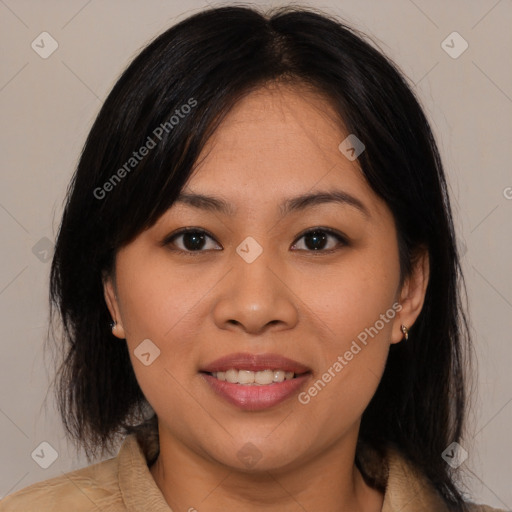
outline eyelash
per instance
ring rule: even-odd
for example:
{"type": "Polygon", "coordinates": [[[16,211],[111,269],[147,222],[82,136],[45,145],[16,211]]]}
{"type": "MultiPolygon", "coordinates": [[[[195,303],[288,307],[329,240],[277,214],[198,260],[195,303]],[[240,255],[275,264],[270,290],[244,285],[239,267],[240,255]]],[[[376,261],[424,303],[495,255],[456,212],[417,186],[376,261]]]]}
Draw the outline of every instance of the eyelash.
{"type": "MultiPolygon", "coordinates": [[[[332,229],[331,228],[317,227],[311,228],[301,234],[292,245],[296,245],[304,236],[314,232],[322,232],[335,238],[340,242],[342,246],[348,246],[349,244],[348,239],[340,233],[332,229]]],[[[172,244],[175,239],[184,234],[189,233],[203,234],[214,240],[216,239],[207,231],[201,228],[189,227],[188,228],[184,228],[166,237],[161,243],[161,245],[167,247],[172,244]]],[[[315,255],[326,254],[331,254],[341,249],[338,247],[335,248],[326,250],[322,249],[317,250],[299,249],[301,251],[311,253],[315,255]]],[[[204,250],[192,251],[173,248],[172,250],[187,256],[197,257],[201,254],[210,251],[204,250]]],[[[216,251],[220,251],[220,249],[213,249],[216,251]]]]}

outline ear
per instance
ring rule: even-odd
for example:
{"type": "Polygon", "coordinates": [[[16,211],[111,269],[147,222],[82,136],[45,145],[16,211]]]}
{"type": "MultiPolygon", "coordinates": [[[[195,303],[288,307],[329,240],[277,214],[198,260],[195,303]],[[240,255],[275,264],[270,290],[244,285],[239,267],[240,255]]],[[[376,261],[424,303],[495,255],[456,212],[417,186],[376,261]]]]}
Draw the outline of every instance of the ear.
{"type": "Polygon", "coordinates": [[[116,289],[115,283],[113,278],[109,275],[110,276],[104,276],[103,281],[104,295],[107,306],[114,322],[115,322],[115,326],[112,331],[115,336],[121,339],[125,339],[125,333],[124,329],[122,325],[120,312],[116,289]]]}
{"type": "Polygon", "coordinates": [[[412,261],[412,267],[410,275],[406,278],[401,289],[399,302],[402,307],[397,316],[393,326],[392,339],[391,343],[398,343],[405,337],[401,329],[401,324],[410,329],[421,312],[424,302],[429,279],[429,254],[427,248],[421,247],[416,253],[412,261]]]}

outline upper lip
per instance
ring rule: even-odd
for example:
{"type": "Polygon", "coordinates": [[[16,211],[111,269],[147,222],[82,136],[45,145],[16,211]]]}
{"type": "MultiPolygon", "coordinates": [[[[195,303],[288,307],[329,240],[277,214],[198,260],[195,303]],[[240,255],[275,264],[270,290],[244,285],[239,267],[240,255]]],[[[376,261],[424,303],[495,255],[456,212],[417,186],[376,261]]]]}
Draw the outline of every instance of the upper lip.
{"type": "Polygon", "coordinates": [[[298,374],[309,372],[309,368],[298,362],[280,355],[271,353],[259,354],[259,355],[247,353],[233,353],[218,359],[201,368],[201,371],[210,373],[232,369],[255,371],[260,371],[268,369],[274,369],[288,371],[298,374]]]}

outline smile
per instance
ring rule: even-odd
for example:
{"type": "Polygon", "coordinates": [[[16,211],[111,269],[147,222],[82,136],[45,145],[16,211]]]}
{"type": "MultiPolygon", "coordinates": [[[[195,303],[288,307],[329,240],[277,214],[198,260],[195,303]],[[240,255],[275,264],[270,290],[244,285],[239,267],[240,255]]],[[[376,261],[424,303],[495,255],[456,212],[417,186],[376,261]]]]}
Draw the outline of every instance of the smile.
{"type": "Polygon", "coordinates": [[[281,370],[273,370],[269,369],[261,371],[240,370],[236,369],[230,369],[226,371],[211,372],[211,375],[221,381],[226,381],[230,383],[244,385],[268,385],[273,383],[277,383],[292,379],[294,378],[295,374],[294,372],[281,370]]]}
{"type": "Polygon", "coordinates": [[[287,379],[285,375],[283,380],[273,381],[274,377],[276,373],[279,380],[282,376],[282,370],[267,370],[259,372],[250,372],[244,371],[243,378],[253,378],[246,373],[252,373],[255,379],[258,373],[264,374],[267,379],[269,374],[272,376],[272,382],[265,384],[260,384],[255,382],[249,383],[242,383],[238,382],[241,372],[234,369],[232,373],[224,372],[229,375],[228,378],[237,379],[236,383],[226,380],[222,380],[210,373],[201,372],[200,374],[214,393],[224,400],[240,409],[247,411],[257,411],[271,408],[296,395],[304,387],[311,374],[310,372],[297,375],[292,374],[292,377],[287,379]]]}

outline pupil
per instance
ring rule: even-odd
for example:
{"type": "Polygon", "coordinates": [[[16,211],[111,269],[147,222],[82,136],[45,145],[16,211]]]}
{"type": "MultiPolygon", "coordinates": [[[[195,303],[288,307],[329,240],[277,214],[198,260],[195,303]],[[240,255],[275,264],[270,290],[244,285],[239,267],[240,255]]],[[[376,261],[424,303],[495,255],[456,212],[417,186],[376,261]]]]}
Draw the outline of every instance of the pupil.
{"type": "Polygon", "coordinates": [[[184,233],[183,240],[184,246],[189,250],[201,249],[205,239],[204,235],[197,232],[188,232],[184,233]]]}
{"type": "Polygon", "coordinates": [[[325,242],[326,238],[325,233],[321,231],[314,231],[312,232],[306,236],[306,245],[309,249],[316,250],[320,249],[324,246],[322,242],[325,242]],[[307,240],[311,240],[315,242],[313,244],[309,244],[308,245],[307,240]],[[317,246],[319,241],[320,243],[320,247],[317,246]]]}

